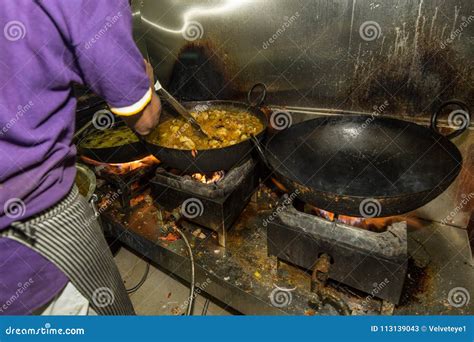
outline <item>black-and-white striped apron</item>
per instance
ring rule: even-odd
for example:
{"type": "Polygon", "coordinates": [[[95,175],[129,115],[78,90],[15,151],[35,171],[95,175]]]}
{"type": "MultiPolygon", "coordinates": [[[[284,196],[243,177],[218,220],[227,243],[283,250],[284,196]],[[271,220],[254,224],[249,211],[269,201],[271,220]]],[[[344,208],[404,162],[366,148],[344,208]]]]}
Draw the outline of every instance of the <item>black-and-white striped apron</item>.
{"type": "Polygon", "coordinates": [[[89,300],[92,307],[99,315],[134,315],[134,309],[126,291],[120,275],[99,225],[91,207],[84,197],[80,195],[76,185],[63,200],[47,211],[26,221],[13,223],[10,228],[0,233],[1,236],[13,239],[33,249],[52,262],[67,275],[69,279],[84,297],[89,300]]]}

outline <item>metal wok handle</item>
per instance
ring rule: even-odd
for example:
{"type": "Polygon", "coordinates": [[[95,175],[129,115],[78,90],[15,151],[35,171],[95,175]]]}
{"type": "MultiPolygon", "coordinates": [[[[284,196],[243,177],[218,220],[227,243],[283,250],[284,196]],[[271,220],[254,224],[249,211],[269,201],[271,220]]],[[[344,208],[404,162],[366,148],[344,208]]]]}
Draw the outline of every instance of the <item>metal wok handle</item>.
{"type": "Polygon", "coordinates": [[[264,149],[260,142],[259,141],[255,136],[256,135],[251,135],[251,140],[256,148],[257,151],[259,156],[264,163],[267,167],[268,169],[272,170],[272,169],[265,155],[264,149]]]}
{"type": "Polygon", "coordinates": [[[462,134],[469,127],[471,119],[471,115],[467,104],[459,100],[454,99],[445,102],[441,104],[437,111],[432,115],[431,120],[431,129],[435,131],[436,133],[441,134],[438,129],[437,125],[438,117],[442,112],[445,107],[452,105],[456,105],[460,107],[460,110],[453,111],[450,115],[449,120],[450,124],[456,124],[457,122],[461,122],[460,128],[454,131],[446,136],[450,140],[462,134]]]}
{"type": "Polygon", "coordinates": [[[250,89],[247,95],[247,101],[250,106],[255,107],[259,107],[262,105],[265,100],[267,93],[267,88],[265,84],[263,83],[257,83],[250,89]],[[255,101],[252,100],[254,96],[253,95],[255,91],[260,88],[261,90],[261,94],[257,97],[255,101]]]}

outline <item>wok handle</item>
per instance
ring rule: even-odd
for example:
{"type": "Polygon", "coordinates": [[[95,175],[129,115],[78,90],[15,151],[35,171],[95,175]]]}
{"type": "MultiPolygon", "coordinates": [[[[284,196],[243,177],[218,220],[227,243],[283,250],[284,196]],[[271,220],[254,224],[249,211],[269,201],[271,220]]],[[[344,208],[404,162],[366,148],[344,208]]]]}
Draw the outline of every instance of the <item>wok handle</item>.
{"type": "Polygon", "coordinates": [[[432,115],[431,120],[431,129],[437,133],[441,134],[438,129],[437,125],[438,117],[442,112],[445,107],[452,105],[457,105],[462,109],[451,112],[449,120],[451,125],[457,122],[461,122],[460,128],[459,128],[446,136],[450,140],[464,133],[469,126],[471,120],[471,116],[469,108],[465,102],[456,99],[452,99],[445,102],[441,104],[437,111],[432,115]]]}
{"type": "Polygon", "coordinates": [[[264,149],[263,147],[255,135],[251,135],[251,140],[253,143],[257,151],[259,156],[264,163],[267,167],[268,169],[272,170],[272,169],[265,155],[264,149]]]}
{"type": "Polygon", "coordinates": [[[267,92],[267,88],[265,84],[263,83],[257,83],[250,89],[247,95],[247,101],[250,106],[255,107],[259,107],[262,105],[266,98],[267,92]],[[260,88],[261,90],[261,94],[257,97],[256,102],[252,100],[254,92],[260,88]]]}

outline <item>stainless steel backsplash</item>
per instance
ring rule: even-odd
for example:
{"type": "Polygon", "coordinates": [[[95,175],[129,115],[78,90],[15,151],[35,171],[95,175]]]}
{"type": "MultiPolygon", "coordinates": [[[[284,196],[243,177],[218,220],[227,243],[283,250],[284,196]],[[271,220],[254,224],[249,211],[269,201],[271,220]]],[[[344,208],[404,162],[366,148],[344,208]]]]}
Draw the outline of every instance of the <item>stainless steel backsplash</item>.
{"type": "Polygon", "coordinates": [[[310,108],[326,108],[370,112],[387,101],[387,114],[416,116],[429,115],[442,101],[455,97],[471,103],[474,96],[474,4],[471,0],[336,0],[330,1],[316,0],[242,0],[201,1],[191,0],[141,0],[133,3],[135,9],[140,9],[143,26],[141,37],[145,37],[151,59],[158,75],[176,95],[188,99],[217,99],[239,98],[256,82],[265,82],[269,89],[268,104],[310,108]]]}

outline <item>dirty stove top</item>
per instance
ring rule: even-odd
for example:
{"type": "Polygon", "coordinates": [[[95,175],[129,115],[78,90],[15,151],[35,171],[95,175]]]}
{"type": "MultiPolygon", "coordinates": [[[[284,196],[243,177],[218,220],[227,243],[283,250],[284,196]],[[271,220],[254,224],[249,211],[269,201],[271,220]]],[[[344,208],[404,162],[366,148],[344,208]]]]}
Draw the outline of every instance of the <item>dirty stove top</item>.
{"type": "MultiPolygon", "coordinates": [[[[220,247],[217,233],[184,221],[178,223],[187,234],[193,249],[196,267],[196,280],[202,290],[225,305],[243,314],[254,315],[318,315],[339,314],[332,306],[327,305],[317,308],[313,303],[314,294],[310,291],[311,275],[302,269],[277,260],[267,254],[267,244],[266,227],[261,223],[270,216],[277,203],[278,197],[263,184],[228,233],[226,247],[220,247]]],[[[372,293],[362,293],[330,280],[329,286],[339,294],[349,306],[353,314],[424,314],[428,315],[449,314],[474,314],[472,306],[453,307],[448,301],[448,292],[455,287],[462,287],[474,294],[474,274],[472,266],[468,262],[470,254],[464,230],[429,222],[420,221],[417,228],[408,228],[408,246],[409,258],[407,275],[400,305],[395,307],[388,302],[378,299],[376,295],[384,283],[375,283],[372,293]]],[[[149,188],[131,200],[132,208],[126,211],[121,208],[120,201],[106,201],[101,211],[102,223],[106,233],[150,260],[161,268],[187,282],[191,279],[189,261],[184,243],[171,232],[162,228],[164,221],[169,220],[169,213],[160,208],[153,200],[149,188]]]]}

